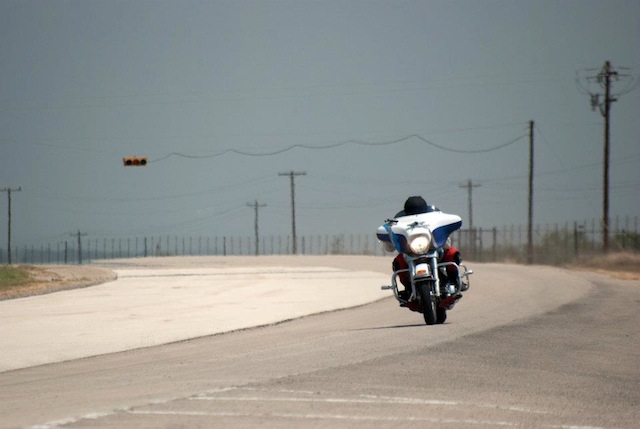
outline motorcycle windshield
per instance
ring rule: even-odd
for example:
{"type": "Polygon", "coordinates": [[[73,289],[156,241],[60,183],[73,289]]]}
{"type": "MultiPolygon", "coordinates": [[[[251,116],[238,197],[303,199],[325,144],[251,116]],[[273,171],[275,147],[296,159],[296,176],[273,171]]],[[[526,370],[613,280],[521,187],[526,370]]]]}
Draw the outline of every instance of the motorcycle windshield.
{"type": "Polygon", "coordinates": [[[462,220],[459,216],[438,211],[409,216],[403,216],[396,219],[399,223],[411,224],[409,223],[422,222],[431,230],[436,247],[440,247],[444,245],[450,234],[462,227],[462,220]]]}

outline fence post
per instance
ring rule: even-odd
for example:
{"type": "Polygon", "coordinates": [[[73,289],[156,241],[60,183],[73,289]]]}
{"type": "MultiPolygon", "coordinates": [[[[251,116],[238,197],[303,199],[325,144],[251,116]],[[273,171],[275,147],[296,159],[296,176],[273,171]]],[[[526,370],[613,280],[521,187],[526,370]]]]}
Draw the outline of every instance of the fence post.
{"type": "Polygon", "coordinates": [[[493,226],[492,235],[492,260],[494,263],[497,259],[497,228],[493,226]]]}

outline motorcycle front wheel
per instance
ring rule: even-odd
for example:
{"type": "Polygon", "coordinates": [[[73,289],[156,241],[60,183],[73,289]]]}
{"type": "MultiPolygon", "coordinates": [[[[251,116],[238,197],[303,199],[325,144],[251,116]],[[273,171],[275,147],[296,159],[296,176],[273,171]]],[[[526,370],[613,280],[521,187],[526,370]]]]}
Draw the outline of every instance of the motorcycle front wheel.
{"type": "Polygon", "coordinates": [[[431,281],[424,281],[416,284],[416,287],[421,308],[426,325],[433,325],[437,323],[437,309],[435,297],[432,293],[435,286],[435,282],[430,280],[431,281]]]}

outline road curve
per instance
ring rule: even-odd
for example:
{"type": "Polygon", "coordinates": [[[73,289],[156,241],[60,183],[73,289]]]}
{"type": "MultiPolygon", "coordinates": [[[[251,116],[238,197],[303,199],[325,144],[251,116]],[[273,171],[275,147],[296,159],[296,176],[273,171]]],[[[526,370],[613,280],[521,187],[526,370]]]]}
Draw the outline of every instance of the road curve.
{"type": "MultiPolygon", "coordinates": [[[[108,428],[164,427],[169,428],[286,427],[379,428],[436,425],[449,428],[544,427],[638,428],[640,420],[640,342],[637,333],[640,326],[640,281],[621,281],[548,267],[473,263],[472,287],[442,326],[426,327],[419,314],[402,309],[390,298],[346,310],[329,312],[281,323],[158,346],[0,373],[0,427],[81,428],[91,427],[108,428]]],[[[389,258],[340,257],[321,260],[299,257],[290,264],[386,272],[389,258]]]]}

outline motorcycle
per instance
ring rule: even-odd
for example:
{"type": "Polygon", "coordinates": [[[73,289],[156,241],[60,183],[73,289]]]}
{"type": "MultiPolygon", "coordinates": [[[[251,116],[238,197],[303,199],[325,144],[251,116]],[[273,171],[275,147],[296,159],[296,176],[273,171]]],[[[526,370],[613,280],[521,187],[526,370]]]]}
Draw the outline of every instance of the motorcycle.
{"type": "Polygon", "coordinates": [[[395,268],[391,276],[391,285],[381,286],[382,290],[392,290],[400,305],[414,311],[422,313],[427,325],[442,324],[446,319],[448,310],[451,310],[469,287],[469,276],[474,272],[463,265],[452,262],[439,262],[439,256],[450,234],[461,227],[462,221],[459,216],[445,213],[437,210],[432,212],[404,216],[386,220],[384,224],[377,229],[377,237],[387,252],[400,252],[406,262],[406,268],[395,268]],[[447,268],[453,266],[458,276],[452,280],[447,274],[447,268]],[[405,290],[398,291],[398,279],[401,275],[405,280],[405,290]]]}

